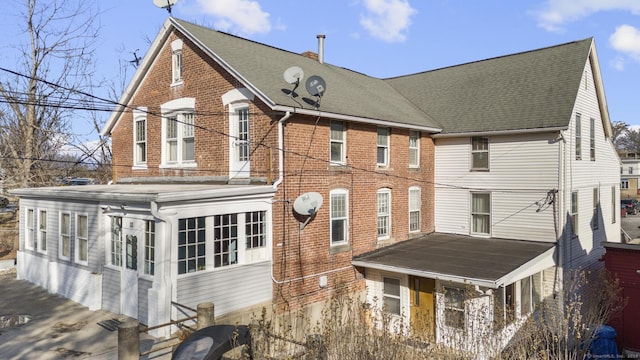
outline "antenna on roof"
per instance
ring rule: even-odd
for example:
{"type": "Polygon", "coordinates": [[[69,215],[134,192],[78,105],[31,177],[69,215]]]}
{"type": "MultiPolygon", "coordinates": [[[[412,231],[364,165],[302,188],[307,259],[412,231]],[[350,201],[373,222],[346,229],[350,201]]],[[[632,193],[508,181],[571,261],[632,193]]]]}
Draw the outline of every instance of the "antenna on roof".
{"type": "Polygon", "coordinates": [[[139,51],[139,49],[137,49],[132,52],[134,59],[128,62],[132,63],[136,68],[137,68],[141,59],[137,54],[137,51],[139,51]]]}
{"type": "Polygon", "coordinates": [[[154,5],[160,8],[164,8],[168,10],[170,17],[171,15],[171,10],[172,6],[179,0],[153,0],[154,5]]]}
{"type": "Polygon", "coordinates": [[[286,82],[294,86],[289,95],[293,97],[295,91],[304,77],[304,72],[301,67],[295,66],[291,66],[285,70],[283,75],[286,82]]]}

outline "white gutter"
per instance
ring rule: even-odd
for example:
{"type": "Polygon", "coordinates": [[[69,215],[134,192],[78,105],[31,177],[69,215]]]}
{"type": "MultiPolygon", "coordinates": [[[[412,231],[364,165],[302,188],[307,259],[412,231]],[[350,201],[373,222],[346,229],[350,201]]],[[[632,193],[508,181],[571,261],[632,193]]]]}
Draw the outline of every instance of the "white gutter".
{"type": "Polygon", "coordinates": [[[279,175],[278,179],[273,185],[274,190],[277,190],[278,186],[282,183],[284,176],[284,143],[283,139],[284,135],[284,122],[291,116],[291,112],[287,111],[285,115],[278,121],[278,164],[279,170],[278,168],[279,175]]]}
{"type": "Polygon", "coordinates": [[[451,275],[439,273],[403,268],[389,265],[377,264],[365,261],[353,260],[352,265],[366,268],[398,273],[428,278],[445,281],[449,281],[459,283],[475,285],[491,288],[497,288],[501,285],[494,281],[486,279],[474,278],[451,275]]]}
{"type": "Polygon", "coordinates": [[[500,135],[525,134],[535,133],[552,132],[564,131],[568,129],[568,127],[564,126],[562,127],[539,128],[525,129],[505,130],[495,131],[473,132],[453,133],[439,134],[435,134],[431,136],[434,138],[447,138],[464,137],[477,136],[500,135]]]}
{"type": "Polygon", "coordinates": [[[280,105],[272,106],[272,110],[277,111],[284,111],[288,112],[293,111],[298,114],[324,117],[334,119],[378,125],[388,127],[403,128],[423,131],[435,133],[442,131],[442,129],[433,127],[408,124],[404,123],[375,119],[367,118],[356,116],[335,113],[323,112],[316,109],[310,109],[298,108],[280,105]]]}

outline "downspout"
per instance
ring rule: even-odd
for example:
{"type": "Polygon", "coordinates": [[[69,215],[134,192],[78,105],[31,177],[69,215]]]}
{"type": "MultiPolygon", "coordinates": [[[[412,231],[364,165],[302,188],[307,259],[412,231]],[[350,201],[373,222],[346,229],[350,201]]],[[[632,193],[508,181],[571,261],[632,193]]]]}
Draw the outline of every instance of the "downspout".
{"type": "MultiPolygon", "coordinates": [[[[171,319],[171,308],[173,284],[173,278],[171,275],[171,245],[172,223],[170,218],[165,215],[160,214],[158,203],[155,201],[151,201],[151,214],[156,218],[161,220],[165,225],[163,236],[165,241],[161,241],[162,247],[162,260],[159,264],[156,276],[160,276],[162,284],[158,292],[159,298],[158,304],[162,307],[161,316],[157,316],[160,323],[168,323],[171,319]]],[[[163,334],[167,336],[171,334],[163,334]]]]}
{"type": "Polygon", "coordinates": [[[281,184],[284,179],[284,139],[283,141],[284,133],[284,122],[292,115],[290,111],[287,111],[283,117],[278,121],[278,170],[279,176],[277,181],[273,185],[274,190],[277,190],[278,186],[281,184]]]}

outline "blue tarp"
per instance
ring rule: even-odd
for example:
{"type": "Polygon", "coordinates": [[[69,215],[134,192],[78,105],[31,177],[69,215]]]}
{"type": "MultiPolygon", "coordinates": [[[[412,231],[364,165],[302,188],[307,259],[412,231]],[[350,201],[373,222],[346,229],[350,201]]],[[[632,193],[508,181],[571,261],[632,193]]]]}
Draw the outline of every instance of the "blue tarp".
{"type": "Polygon", "coordinates": [[[617,346],[615,339],[616,337],[616,330],[610,326],[602,325],[596,331],[594,335],[594,339],[590,345],[588,353],[584,360],[609,359],[620,359],[617,346]]]}

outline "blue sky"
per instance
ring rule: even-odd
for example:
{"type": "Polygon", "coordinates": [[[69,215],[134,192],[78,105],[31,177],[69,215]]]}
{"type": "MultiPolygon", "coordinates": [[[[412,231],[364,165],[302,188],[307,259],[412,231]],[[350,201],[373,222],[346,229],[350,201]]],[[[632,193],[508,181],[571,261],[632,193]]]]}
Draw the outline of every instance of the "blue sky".
{"type": "MultiPolygon", "coordinates": [[[[294,0],[179,0],[172,8],[173,16],[294,52],[317,51],[317,34],[325,34],[325,62],[344,67],[376,77],[390,77],[440,68],[593,37],[596,43],[611,119],[640,126],[640,12],[640,0],[543,0],[539,1],[395,0],[332,0],[316,1],[294,0]]],[[[100,34],[98,72],[106,78],[117,76],[118,60],[131,60],[135,49],[141,57],[168,16],[168,11],[155,7],[152,0],[112,0],[99,2],[102,12],[100,19],[103,27],[100,34]]],[[[0,14],[0,31],[8,30],[16,19],[6,14],[0,14]]],[[[0,49],[10,40],[6,37],[0,43],[0,49]]],[[[7,58],[0,57],[3,64],[7,58]]]]}

